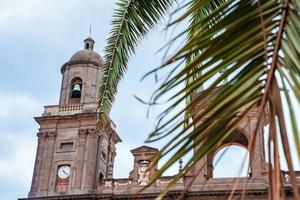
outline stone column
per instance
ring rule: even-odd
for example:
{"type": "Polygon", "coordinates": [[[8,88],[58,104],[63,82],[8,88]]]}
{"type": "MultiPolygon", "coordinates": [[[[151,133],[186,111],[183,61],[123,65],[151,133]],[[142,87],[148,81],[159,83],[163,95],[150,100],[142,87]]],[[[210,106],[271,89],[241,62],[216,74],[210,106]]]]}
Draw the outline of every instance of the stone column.
{"type": "MultiPolygon", "coordinates": [[[[255,144],[253,152],[253,159],[251,165],[251,176],[256,178],[261,177],[262,177],[263,167],[263,146],[262,141],[263,143],[262,136],[263,131],[259,126],[258,132],[257,130],[256,137],[255,144]]],[[[254,133],[252,132],[256,130],[255,129],[258,123],[258,118],[256,117],[250,117],[250,133],[254,133]]]]}
{"type": "Polygon", "coordinates": [[[73,169],[75,170],[75,174],[73,183],[74,183],[73,187],[76,191],[76,189],[80,190],[82,185],[83,169],[84,162],[85,156],[85,151],[87,136],[87,130],[85,129],[79,129],[78,132],[78,143],[77,150],[76,159],[74,163],[73,169]]]}
{"type": "MultiPolygon", "coordinates": [[[[209,167],[208,158],[209,155],[205,155],[197,162],[196,162],[191,171],[187,173],[188,176],[193,175],[191,176],[196,176],[194,183],[199,184],[203,183],[208,179],[212,177],[209,177],[208,170],[209,167]]],[[[200,145],[198,145],[194,150],[193,154],[194,153],[195,155],[200,147],[200,145]]]]}
{"type": "Polygon", "coordinates": [[[97,141],[98,137],[95,129],[87,129],[87,139],[85,149],[85,159],[84,164],[85,162],[84,171],[84,179],[85,179],[83,188],[87,193],[91,193],[93,190],[95,185],[94,182],[96,173],[97,153],[97,141]]]}
{"type": "Polygon", "coordinates": [[[46,137],[44,151],[42,161],[43,159],[43,162],[41,168],[40,185],[41,185],[40,190],[41,195],[47,194],[49,192],[47,191],[52,191],[53,188],[49,188],[50,186],[50,177],[52,169],[52,162],[54,150],[55,146],[56,132],[52,131],[54,132],[46,132],[46,137]]]}
{"type": "MultiPolygon", "coordinates": [[[[210,178],[208,174],[207,173],[208,169],[207,171],[208,165],[206,155],[202,158],[194,165],[193,170],[193,175],[196,176],[194,183],[199,184],[203,183],[209,178],[210,178]]],[[[186,174],[189,175],[190,175],[190,173],[186,174]]]]}
{"type": "Polygon", "coordinates": [[[34,167],[32,181],[31,185],[31,189],[28,196],[30,197],[34,197],[35,196],[38,189],[38,183],[40,175],[41,166],[43,161],[42,158],[43,152],[44,154],[44,149],[45,143],[46,133],[38,132],[40,133],[37,133],[38,140],[38,144],[36,154],[35,164],[34,167]]]}

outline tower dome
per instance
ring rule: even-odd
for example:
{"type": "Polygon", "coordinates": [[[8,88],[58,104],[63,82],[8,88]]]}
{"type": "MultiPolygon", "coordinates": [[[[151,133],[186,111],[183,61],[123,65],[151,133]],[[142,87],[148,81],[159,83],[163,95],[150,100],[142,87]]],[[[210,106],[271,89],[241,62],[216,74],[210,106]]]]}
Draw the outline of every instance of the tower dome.
{"type": "Polygon", "coordinates": [[[89,64],[89,63],[100,67],[101,66],[103,65],[103,59],[100,55],[100,54],[93,50],[94,48],[95,41],[90,37],[89,37],[84,40],[84,49],[78,51],[71,56],[70,60],[63,65],[61,71],[62,69],[62,73],[65,70],[66,66],[77,64],[89,64]]]}

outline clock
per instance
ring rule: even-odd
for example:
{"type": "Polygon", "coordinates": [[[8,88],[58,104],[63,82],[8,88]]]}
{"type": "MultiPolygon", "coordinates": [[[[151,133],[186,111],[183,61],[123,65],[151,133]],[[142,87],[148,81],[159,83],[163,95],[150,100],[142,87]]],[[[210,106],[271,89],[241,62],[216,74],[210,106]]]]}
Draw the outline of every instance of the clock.
{"type": "Polygon", "coordinates": [[[64,179],[68,178],[70,175],[70,170],[71,172],[70,167],[71,166],[65,165],[61,166],[60,166],[58,170],[57,174],[59,178],[64,179]]]}

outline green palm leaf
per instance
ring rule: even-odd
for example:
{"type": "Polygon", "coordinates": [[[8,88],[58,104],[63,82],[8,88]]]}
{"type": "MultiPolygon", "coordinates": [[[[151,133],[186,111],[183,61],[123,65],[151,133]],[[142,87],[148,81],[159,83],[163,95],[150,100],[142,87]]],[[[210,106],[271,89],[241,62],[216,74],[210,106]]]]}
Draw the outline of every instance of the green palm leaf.
{"type": "Polygon", "coordinates": [[[133,54],[136,47],[139,42],[154,28],[170,6],[174,0],[117,0],[117,8],[114,12],[110,36],[107,40],[107,44],[105,50],[103,73],[103,77],[100,85],[98,102],[101,115],[109,113],[117,91],[117,85],[127,67],[128,58],[133,54]]]}
{"type": "MultiPolygon", "coordinates": [[[[166,109],[159,116],[159,122],[155,130],[149,135],[148,142],[171,138],[165,142],[165,146],[161,149],[156,161],[166,156],[172,157],[160,169],[157,176],[153,178],[152,183],[183,156],[195,149],[195,153],[186,163],[182,170],[166,188],[159,198],[202,158],[223,142],[254,107],[258,107],[259,117],[259,122],[256,128],[262,127],[265,119],[269,119],[269,143],[275,144],[274,151],[268,153],[275,161],[269,171],[271,188],[270,193],[274,194],[273,198],[281,198],[280,188],[282,184],[279,177],[280,169],[279,157],[277,152],[280,146],[283,147],[290,174],[295,199],[300,199],[290,153],[289,144],[294,141],[297,151],[297,155],[300,160],[300,145],[299,132],[293,104],[291,100],[292,95],[296,97],[296,104],[300,104],[300,19],[299,10],[300,2],[296,0],[285,1],[229,0],[220,1],[214,0],[188,0],[176,10],[184,12],[168,26],[189,22],[185,29],[172,39],[171,43],[184,37],[185,43],[175,53],[160,66],[149,73],[155,73],[166,69],[170,71],[170,75],[161,83],[149,103],[155,105],[159,100],[167,98],[169,103],[166,109]],[[282,110],[281,97],[286,99],[291,122],[287,124],[282,110]],[[292,129],[293,141],[288,141],[286,129],[290,125],[292,129]],[[202,104],[198,103],[209,96],[209,102],[202,104]],[[278,83],[282,85],[284,92],[280,93],[278,83]],[[189,123],[191,115],[194,123],[189,123]],[[203,84],[208,85],[204,91],[203,84]],[[281,143],[276,137],[281,137],[281,143]]],[[[110,109],[116,92],[117,84],[127,66],[127,62],[137,44],[155,25],[166,9],[171,5],[172,1],[130,1],[120,0],[115,16],[113,30],[106,49],[104,79],[100,91],[99,107],[102,113],[108,113],[110,109]]],[[[253,160],[251,152],[251,145],[249,145],[250,161],[253,160]]],[[[256,138],[257,131],[253,131],[252,137],[256,138]]]]}
{"type": "MultiPolygon", "coordinates": [[[[173,69],[174,63],[188,60],[188,64],[181,70],[167,81],[163,83],[156,92],[152,103],[168,95],[168,91],[172,90],[187,80],[185,88],[174,93],[170,96],[170,101],[176,99],[176,103],[170,105],[165,112],[170,113],[174,110],[178,110],[179,102],[185,98],[189,98],[197,88],[201,87],[204,82],[208,83],[209,87],[202,95],[193,98],[180,113],[176,113],[175,118],[164,115],[165,121],[150,136],[149,141],[155,141],[156,137],[160,139],[178,132],[185,137],[175,136],[163,147],[159,158],[168,155],[173,158],[163,165],[159,174],[161,174],[179,159],[178,155],[183,155],[200,145],[199,152],[188,161],[184,169],[188,169],[204,155],[208,153],[224,139],[225,131],[218,131],[231,121],[241,115],[245,115],[253,104],[249,104],[250,99],[258,106],[261,118],[272,118],[276,115],[283,124],[285,124],[283,115],[276,111],[271,114],[265,110],[273,108],[280,111],[281,105],[275,102],[273,85],[279,80],[287,82],[295,95],[299,97],[299,63],[300,57],[298,44],[299,40],[299,16],[297,12],[298,4],[294,2],[265,1],[260,2],[250,1],[229,1],[218,9],[219,14],[211,13],[197,23],[187,28],[186,32],[193,32],[193,28],[199,31],[178,51],[157,70],[169,67],[173,69]],[[196,110],[203,110],[193,122],[197,127],[191,131],[189,126],[180,132],[180,127],[173,124],[184,124],[188,120],[179,116],[194,107],[197,102],[212,92],[210,107],[204,104],[199,106],[196,110]],[[277,70],[284,70],[285,76],[278,77],[274,75],[277,70]],[[220,72],[225,72],[214,81],[210,80],[220,72]],[[230,106],[232,102],[237,103],[243,99],[242,103],[238,106],[230,106]],[[228,83],[221,85],[229,76],[231,77],[228,83]],[[219,86],[218,91],[214,91],[216,86],[219,86]],[[196,57],[194,52],[200,52],[196,57]],[[196,77],[201,71],[201,76],[196,77]],[[214,123],[214,128],[209,125],[214,123]],[[177,127],[172,129],[167,127],[177,127]]],[[[291,115],[295,142],[299,157],[299,133],[294,119],[293,106],[288,104],[291,115]]],[[[293,182],[295,198],[299,199],[297,184],[293,182]]],[[[295,178],[291,164],[291,160],[287,159],[291,176],[295,178]]],[[[189,9],[194,11],[201,4],[199,0],[189,9]]],[[[185,14],[174,23],[179,23],[189,15],[185,14]]],[[[275,130],[276,123],[272,123],[270,129],[275,130]]],[[[287,150],[284,156],[289,157],[287,150]]],[[[283,134],[282,130],[275,133],[283,134]]],[[[290,94],[285,94],[289,100],[290,94]]],[[[289,143],[282,144],[285,147],[289,143]]]]}

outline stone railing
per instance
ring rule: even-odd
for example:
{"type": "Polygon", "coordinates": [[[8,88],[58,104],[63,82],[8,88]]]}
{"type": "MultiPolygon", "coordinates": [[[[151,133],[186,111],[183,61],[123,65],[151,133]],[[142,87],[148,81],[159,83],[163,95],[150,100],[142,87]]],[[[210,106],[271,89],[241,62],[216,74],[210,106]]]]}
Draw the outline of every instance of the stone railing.
{"type": "MultiPolygon", "coordinates": [[[[130,179],[126,178],[128,179],[105,179],[101,187],[102,187],[102,189],[125,189],[136,188],[140,188],[144,186],[139,185],[138,182],[133,180],[134,179],[130,179]]],[[[167,177],[162,177],[155,182],[151,187],[155,187],[160,188],[167,185],[171,182],[173,177],[169,176],[167,177]]],[[[184,180],[183,178],[178,181],[177,180],[177,185],[182,185],[184,184],[184,180]]]]}
{"type": "Polygon", "coordinates": [[[85,103],[83,104],[75,104],[59,105],[55,105],[45,106],[44,109],[44,113],[41,115],[44,116],[63,115],[67,115],[76,114],[87,112],[96,112],[97,110],[97,104],[95,103],[85,103]]]}
{"type": "Polygon", "coordinates": [[[132,179],[106,179],[103,183],[102,187],[105,189],[122,188],[130,188],[133,182],[132,179]]]}
{"type": "Polygon", "coordinates": [[[83,104],[70,104],[72,105],[67,105],[59,106],[59,112],[67,112],[78,111],[83,110],[83,104]]]}

